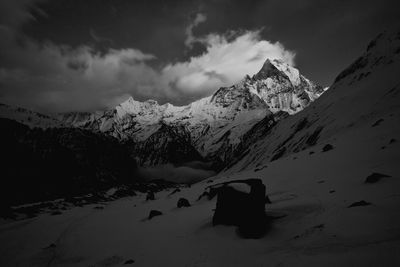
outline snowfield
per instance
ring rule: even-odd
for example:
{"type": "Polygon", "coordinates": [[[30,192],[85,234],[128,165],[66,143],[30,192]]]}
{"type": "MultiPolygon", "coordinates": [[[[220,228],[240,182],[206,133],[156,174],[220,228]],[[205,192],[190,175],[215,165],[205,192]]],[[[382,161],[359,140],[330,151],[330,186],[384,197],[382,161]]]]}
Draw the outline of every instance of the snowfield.
{"type": "Polygon", "coordinates": [[[59,215],[43,214],[34,218],[17,221],[2,221],[0,228],[0,266],[7,266],[370,266],[400,266],[400,103],[400,33],[381,35],[369,48],[358,62],[342,73],[330,89],[303,111],[279,121],[277,125],[254,142],[245,147],[241,156],[237,157],[233,165],[217,175],[170,196],[172,189],[157,193],[155,201],[145,201],[146,195],[142,194],[103,204],[104,210],[89,205],[64,211],[59,215]],[[220,182],[247,178],[261,178],[266,186],[268,195],[272,203],[266,205],[266,212],[276,218],[265,236],[259,239],[243,239],[237,235],[235,227],[211,225],[216,200],[196,200],[207,186],[220,182]],[[374,173],[389,175],[373,183],[365,183],[367,177],[374,173]],[[188,199],[192,207],[176,208],[177,200],[182,197],[188,199]],[[150,210],[160,210],[163,214],[147,220],[150,210]]]}
{"type": "Polygon", "coordinates": [[[273,204],[266,204],[267,213],[287,216],[274,221],[271,228],[265,237],[257,240],[240,238],[235,231],[235,227],[221,226],[213,227],[211,223],[215,201],[196,200],[208,183],[202,182],[169,197],[167,192],[156,194],[156,200],[146,202],[144,194],[108,203],[103,210],[94,209],[93,205],[69,210],[58,216],[42,215],[36,218],[14,222],[4,222],[0,228],[1,255],[0,266],[120,266],[130,259],[136,260],[133,266],[322,266],[395,266],[400,264],[400,207],[398,153],[400,147],[397,142],[383,150],[377,145],[371,146],[368,139],[353,145],[364,149],[357,151],[341,142],[335,143],[336,148],[324,153],[314,148],[315,154],[309,155],[307,150],[298,154],[296,160],[290,157],[270,163],[267,168],[257,172],[251,170],[224,177],[213,177],[214,183],[232,179],[248,177],[260,177],[267,186],[267,192],[273,204]],[[375,184],[364,184],[364,180],[372,171],[391,175],[375,184]],[[175,204],[181,196],[190,200],[191,207],[178,209],[175,204]],[[366,200],[372,205],[349,208],[350,203],[366,200]],[[161,210],[163,215],[146,220],[151,209],[161,210]],[[56,246],[48,248],[52,243],[56,246]]]}

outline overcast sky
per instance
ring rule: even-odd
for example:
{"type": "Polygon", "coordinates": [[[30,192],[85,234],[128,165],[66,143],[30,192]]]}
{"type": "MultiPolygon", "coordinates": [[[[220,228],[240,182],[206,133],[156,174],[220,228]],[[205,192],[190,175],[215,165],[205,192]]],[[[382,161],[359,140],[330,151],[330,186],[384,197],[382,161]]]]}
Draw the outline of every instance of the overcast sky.
{"type": "Polygon", "coordinates": [[[162,103],[169,102],[179,106],[211,94],[221,86],[228,86],[240,80],[247,74],[254,75],[267,58],[279,58],[296,67],[307,77],[325,86],[329,86],[337,74],[362,53],[368,42],[383,30],[399,24],[399,1],[385,1],[353,0],[344,1],[322,0],[266,0],[262,1],[196,0],[134,0],[0,0],[0,102],[26,107],[45,112],[90,111],[113,107],[131,96],[138,100],[154,99],[162,103]]]}

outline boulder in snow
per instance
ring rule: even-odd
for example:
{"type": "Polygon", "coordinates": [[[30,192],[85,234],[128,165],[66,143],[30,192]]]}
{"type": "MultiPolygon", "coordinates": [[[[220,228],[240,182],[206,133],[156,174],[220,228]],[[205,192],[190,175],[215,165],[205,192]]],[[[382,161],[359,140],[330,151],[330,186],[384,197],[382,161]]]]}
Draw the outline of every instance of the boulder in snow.
{"type": "Polygon", "coordinates": [[[184,198],[180,198],[177,203],[177,207],[180,208],[185,207],[189,207],[191,206],[188,200],[184,198]]]}
{"type": "Polygon", "coordinates": [[[147,202],[149,200],[154,200],[155,198],[155,196],[153,192],[151,191],[150,190],[147,194],[146,198],[147,202]]]}
{"type": "Polygon", "coordinates": [[[162,215],[162,212],[161,212],[157,210],[151,210],[148,217],[149,220],[156,216],[158,216],[162,215]]]}
{"type": "Polygon", "coordinates": [[[364,183],[375,183],[379,181],[383,178],[390,177],[390,176],[385,174],[379,173],[373,173],[367,177],[364,183]]]}
{"type": "Polygon", "coordinates": [[[238,180],[220,184],[217,194],[217,202],[215,212],[213,218],[213,225],[217,225],[221,224],[226,225],[234,225],[238,226],[239,234],[244,237],[249,238],[258,238],[264,235],[267,229],[268,221],[265,212],[265,201],[266,191],[265,186],[260,179],[249,179],[247,180],[238,180]],[[243,185],[247,186],[249,190],[243,190],[243,185]]]}

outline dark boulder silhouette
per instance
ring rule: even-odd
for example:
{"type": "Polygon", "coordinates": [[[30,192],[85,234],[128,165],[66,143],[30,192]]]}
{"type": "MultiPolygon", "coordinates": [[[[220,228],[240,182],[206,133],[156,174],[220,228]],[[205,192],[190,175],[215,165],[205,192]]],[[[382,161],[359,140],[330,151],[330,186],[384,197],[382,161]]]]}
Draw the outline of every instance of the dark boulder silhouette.
{"type": "Polygon", "coordinates": [[[367,177],[364,183],[375,183],[381,180],[382,178],[391,177],[391,176],[385,174],[379,173],[373,173],[367,177]]]}
{"type": "Polygon", "coordinates": [[[327,144],[322,148],[322,152],[326,152],[332,150],[334,148],[331,144],[327,144]]]}
{"type": "Polygon", "coordinates": [[[174,189],[169,195],[170,196],[175,194],[179,192],[180,192],[182,191],[178,188],[174,189]]]}
{"type": "Polygon", "coordinates": [[[357,202],[356,202],[355,202],[348,206],[348,208],[356,207],[361,206],[367,206],[372,204],[363,200],[357,202]]]}
{"type": "Polygon", "coordinates": [[[136,262],[132,259],[128,259],[130,260],[126,260],[124,263],[124,265],[127,265],[135,263],[136,262]]]}
{"type": "Polygon", "coordinates": [[[150,191],[149,191],[146,196],[146,201],[153,200],[155,200],[155,197],[154,192],[150,191]]]}
{"type": "Polygon", "coordinates": [[[266,233],[269,222],[269,220],[265,214],[266,190],[265,186],[260,179],[249,179],[245,180],[237,180],[224,183],[218,185],[217,194],[217,200],[215,212],[213,218],[213,225],[234,225],[238,226],[238,231],[241,236],[247,238],[260,238],[266,233]],[[244,192],[236,187],[244,185],[248,187],[248,192],[244,192]]]}
{"type": "Polygon", "coordinates": [[[180,208],[185,207],[189,207],[191,206],[188,200],[184,198],[180,198],[177,203],[177,207],[180,208]]]}
{"type": "Polygon", "coordinates": [[[156,216],[158,216],[162,215],[162,212],[161,212],[157,210],[151,210],[148,217],[149,220],[156,216]]]}

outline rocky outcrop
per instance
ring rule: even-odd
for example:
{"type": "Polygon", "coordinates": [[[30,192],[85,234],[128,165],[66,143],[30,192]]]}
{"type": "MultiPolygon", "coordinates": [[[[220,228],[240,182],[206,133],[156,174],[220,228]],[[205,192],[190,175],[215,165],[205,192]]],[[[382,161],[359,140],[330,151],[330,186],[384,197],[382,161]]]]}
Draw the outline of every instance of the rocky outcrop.
{"type": "Polygon", "coordinates": [[[238,226],[239,233],[243,236],[249,238],[260,238],[266,231],[268,223],[265,213],[265,201],[266,191],[265,186],[260,179],[248,179],[246,180],[238,180],[227,182],[212,187],[217,190],[217,200],[215,212],[213,218],[213,225],[217,225],[221,224],[226,225],[233,225],[238,226]]]}

